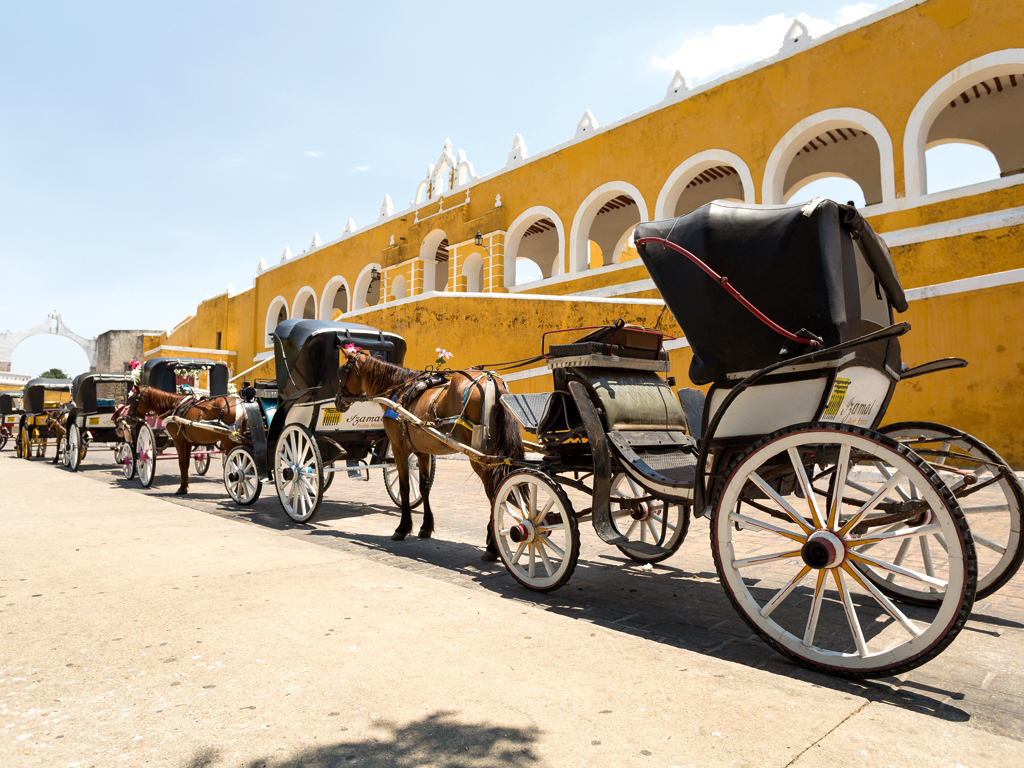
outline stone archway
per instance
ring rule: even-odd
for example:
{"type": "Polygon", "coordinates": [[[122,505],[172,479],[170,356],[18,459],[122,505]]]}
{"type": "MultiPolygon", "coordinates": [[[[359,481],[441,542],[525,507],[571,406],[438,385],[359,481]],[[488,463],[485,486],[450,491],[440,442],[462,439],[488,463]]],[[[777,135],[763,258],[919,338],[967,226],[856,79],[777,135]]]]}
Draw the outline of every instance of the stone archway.
{"type": "Polygon", "coordinates": [[[89,362],[90,370],[96,370],[97,364],[97,339],[83,337],[73,332],[64,325],[59,312],[53,311],[47,315],[47,320],[34,327],[22,332],[6,332],[0,333],[0,371],[10,372],[12,355],[14,350],[21,342],[33,336],[48,334],[59,335],[70,339],[80,346],[86,354],[89,362]]]}

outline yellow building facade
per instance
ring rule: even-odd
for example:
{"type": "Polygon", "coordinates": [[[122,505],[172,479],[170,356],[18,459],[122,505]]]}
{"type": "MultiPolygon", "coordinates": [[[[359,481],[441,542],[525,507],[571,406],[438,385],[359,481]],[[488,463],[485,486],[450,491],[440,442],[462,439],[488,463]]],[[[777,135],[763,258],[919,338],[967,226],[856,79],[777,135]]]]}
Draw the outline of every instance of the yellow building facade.
{"type": "MultiPolygon", "coordinates": [[[[448,143],[416,188],[413,204],[398,213],[386,197],[377,223],[358,230],[350,219],[341,237],[270,265],[261,261],[251,289],[210,298],[173,330],[148,340],[146,353],[222,359],[240,379],[273,375],[271,331],[285,317],[342,318],[402,334],[410,344],[406,364],[416,369],[433,362],[437,346],[453,351],[455,368],[518,359],[539,353],[542,333],[556,328],[602,324],[620,318],[653,326],[664,306],[629,240],[636,223],[681,215],[717,198],[780,205],[810,181],[830,176],[853,179],[865,194],[864,215],[888,243],[911,304],[905,318],[914,328],[903,340],[904,359],[912,365],[939,357],[963,356],[970,367],[911,380],[899,386],[886,420],[929,420],[952,424],[980,436],[1017,466],[1024,465],[1024,340],[1024,106],[1024,0],[993,3],[976,0],[907,1],[825,36],[788,38],[778,56],[694,89],[675,77],[662,103],[603,127],[587,111],[570,141],[532,156],[517,135],[504,168],[483,177],[448,143]],[[999,177],[958,189],[929,193],[925,153],[945,143],[964,143],[989,149],[999,167],[999,177]]],[[[674,373],[682,386],[690,355],[678,327],[666,312],[661,326],[680,337],[668,344],[674,373]]],[[[533,368],[506,377],[513,391],[542,391],[552,385],[546,368],[533,368]]]]}

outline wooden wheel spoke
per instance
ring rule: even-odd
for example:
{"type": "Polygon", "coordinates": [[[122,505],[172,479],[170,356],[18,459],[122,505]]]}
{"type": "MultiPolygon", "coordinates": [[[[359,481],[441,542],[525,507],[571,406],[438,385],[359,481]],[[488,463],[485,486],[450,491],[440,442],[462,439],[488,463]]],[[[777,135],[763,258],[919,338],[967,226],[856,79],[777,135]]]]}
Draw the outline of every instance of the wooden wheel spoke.
{"type": "Polygon", "coordinates": [[[808,534],[813,530],[788,502],[787,502],[769,485],[755,472],[751,472],[747,479],[765,493],[782,508],[785,513],[791,520],[808,534]]]}
{"type": "Polygon", "coordinates": [[[840,594],[849,626],[859,654],[862,658],[867,657],[869,653],[864,636],[850,593],[846,587],[842,569],[831,569],[832,575],[840,594]]]}
{"type": "Polygon", "coordinates": [[[734,512],[729,514],[729,520],[739,524],[744,527],[771,532],[802,543],[805,542],[807,537],[787,531],[777,526],[764,522],[734,512]]]}
{"type": "Polygon", "coordinates": [[[895,487],[903,475],[896,471],[892,476],[887,479],[886,483],[873,494],[869,498],[847,523],[842,528],[838,534],[845,537],[855,526],[859,524],[866,515],[873,510],[886,494],[895,487]]]}
{"type": "Polygon", "coordinates": [[[537,539],[542,545],[551,548],[556,553],[558,557],[562,558],[566,557],[564,551],[550,540],[549,536],[542,536],[537,539]]]}
{"type": "Polygon", "coordinates": [[[850,552],[849,557],[856,561],[871,565],[894,574],[902,575],[917,581],[944,589],[947,587],[947,583],[936,578],[905,568],[894,563],[890,563],[859,553],[850,552]]]}
{"type": "Polygon", "coordinates": [[[517,566],[521,556],[528,546],[525,542],[521,542],[516,552],[511,561],[511,565],[517,566]]]}
{"type": "Polygon", "coordinates": [[[826,571],[823,569],[818,571],[817,580],[811,607],[809,614],[802,643],[806,647],[810,647],[813,643],[824,595],[824,587],[826,571]]]}
{"type": "Polygon", "coordinates": [[[805,467],[800,459],[798,451],[794,448],[788,448],[788,454],[801,488],[810,510],[813,523],[815,528],[820,528],[824,527],[824,521],[821,515],[811,483],[807,476],[805,467]]]}
{"type": "Polygon", "coordinates": [[[912,538],[918,538],[941,533],[941,525],[937,523],[929,525],[890,531],[865,537],[847,539],[847,545],[850,547],[857,547],[869,544],[876,544],[883,541],[888,541],[912,538]]]}
{"type": "Polygon", "coordinates": [[[732,566],[737,569],[745,568],[800,556],[802,550],[793,550],[735,560],[732,561],[732,566]]]}
{"type": "Polygon", "coordinates": [[[1002,555],[1006,554],[1007,548],[989,539],[974,533],[973,538],[976,544],[979,544],[987,549],[994,551],[1002,555]]]}
{"type": "Polygon", "coordinates": [[[846,486],[850,460],[851,446],[843,442],[837,463],[834,489],[828,516],[827,527],[834,530],[838,524],[843,498],[843,491],[846,486]]]}
{"type": "Polygon", "coordinates": [[[539,545],[538,545],[537,549],[549,578],[554,574],[555,570],[552,566],[551,562],[544,547],[539,545]]]}
{"type": "Polygon", "coordinates": [[[802,581],[811,570],[809,566],[804,565],[801,569],[785,587],[777,592],[760,610],[760,615],[767,618],[792,592],[797,585],[802,581]]]}
{"type": "Polygon", "coordinates": [[[876,600],[889,615],[894,619],[913,637],[920,636],[921,630],[873,584],[847,563],[844,563],[841,567],[876,600]]]}

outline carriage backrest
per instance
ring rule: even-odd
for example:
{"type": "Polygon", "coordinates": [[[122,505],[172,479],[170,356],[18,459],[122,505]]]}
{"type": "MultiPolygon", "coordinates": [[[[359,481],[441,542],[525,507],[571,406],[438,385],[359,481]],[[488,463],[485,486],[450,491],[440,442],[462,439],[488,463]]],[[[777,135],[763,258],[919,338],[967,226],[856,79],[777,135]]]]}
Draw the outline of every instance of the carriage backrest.
{"type": "Polygon", "coordinates": [[[399,335],[363,325],[306,319],[284,321],[274,330],[275,361],[279,398],[284,399],[305,391],[304,399],[317,400],[332,399],[338,394],[339,348],[352,344],[375,356],[398,365],[403,365],[407,346],[404,339],[399,335]]]}
{"type": "Polygon", "coordinates": [[[23,393],[19,391],[11,393],[0,393],[0,415],[6,415],[21,411],[22,407],[22,397],[23,393]]]}
{"type": "Polygon", "coordinates": [[[155,388],[168,393],[177,392],[176,371],[192,369],[203,369],[207,371],[208,379],[208,392],[211,397],[225,396],[229,394],[229,371],[225,363],[204,359],[195,359],[160,357],[143,362],[140,378],[140,385],[155,388]]]}
{"type": "Polygon", "coordinates": [[[101,406],[106,407],[113,404],[99,398],[97,394],[97,386],[101,384],[108,384],[123,383],[131,381],[131,375],[127,373],[103,372],[91,372],[80,373],[73,381],[71,386],[72,398],[76,407],[84,412],[93,413],[97,412],[101,406]]]}
{"type": "MultiPolygon", "coordinates": [[[[799,206],[759,206],[716,201],[675,220],[639,224],[634,234],[640,255],[671,312],[683,330],[693,354],[689,377],[698,385],[722,380],[729,374],[757,370],[808,349],[792,344],[784,354],[785,339],[758,319],[688,258],[658,242],[639,243],[644,237],[662,238],[692,253],[729,282],[766,316],[793,334],[805,328],[831,346],[892,323],[892,310],[905,311],[907,302],[886,245],[854,208],[823,199],[799,206]]],[[[892,340],[864,353],[898,366],[898,345],[892,340]]]]}
{"type": "Polygon", "coordinates": [[[30,381],[25,385],[23,403],[25,413],[42,414],[46,409],[70,401],[70,396],[71,379],[62,379],[37,378],[30,381]]]}

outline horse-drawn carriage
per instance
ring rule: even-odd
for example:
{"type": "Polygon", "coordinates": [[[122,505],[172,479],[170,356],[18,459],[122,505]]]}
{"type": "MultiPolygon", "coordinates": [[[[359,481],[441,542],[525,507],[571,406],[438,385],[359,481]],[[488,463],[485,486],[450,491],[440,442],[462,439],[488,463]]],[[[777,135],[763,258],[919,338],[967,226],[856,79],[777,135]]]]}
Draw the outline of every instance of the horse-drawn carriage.
{"type": "Polygon", "coordinates": [[[90,448],[102,447],[113,451],[115,462],[121,466],[127,477],[134,473],[134,449],[130,435],[114,420],[117,406],[126,402],[133,380],[130,373],[94,372],[79,373],[71,384],[72,402],[66,424],[65,464],[73,471],[77,471],[90,448]],[[106,397],[100,397],[98,387],[104,387],[106,397]]]}
{"type": "Polygon", "coordinates": [[[9,440],[16,438],[20,416],[22,412],[22,391],[0,392],[0,451],[4,448],[9,440]]]}
{"type": "MultiPolygon", "coordinates": [[[[942,652],[966,623],[980,582],[974,538],[958,499],[968,503],[994,557],[981,568],[984,589],[995,589],[1014,573],[1021,560],[1021,484],[1001,459],[971,437],[946,427],[913,423],[879,428],[899,380],[967,364],[956,357],[908,369],[901,359],[898,337],[910,330],[906,323],[893,324],[893,312],[908,308],[888,249],[853,208],[817,200],[809,205],[770,208],[714,203],[675,221],[640,224],[635,234],[638,251],[693,351],[690,378],[711,391],[670,390],[664,333],[617,323],[541,351],[553,373],[555,391],[545,395],[504,395],[501,403],[537,440],[538,461],[494,457],[448,442],[480,463],[512,465],[491,495],[491,533],[501,560],[514,578],[531,589],[545,592],[566,584],[576,566],[580,545],[578,521],[589,518],[599,537],[636,561],[653,562],[672,555],[688,533],[690,513],[710,520],[713,559],[730,600],[747,624],[777,651],[811,668],[849,677],[878,677],[906,672],[942,652]],[[576,513],[565,487],[590,494],[590,507],[576,513]]],[[[435,424],[416,417],[390,396],[372,398],[411,427],[444,441],[435,424]]]]}
{"type": "Polygon", "coordinates": [[[65,379],[36,378],[29,381],[23,390],[22,401],[23,412],[18,416],[18,429],[16,439],[17,457],[31,459],[34,453],[36,457],[44,456],[48,446],[53,442],[56,450],[57,434],[52,430],[49,421],[53,412],[64,408],[71,398],[70,387],[72,381],[65,379]]]}
{"type": "MultiPolygon", "coordinates": [[[[246,427],[243,444],[229,451],[224,466],[224,484],[231,498],[240,505],[252,504],[259,497],[263,481],[274,482],[283,511],[295,522],[309,522],[317,512],[336,473],[345,472],[365,478],[369,469],[383,469],[386,489],[396,504],[400,503],[397,488],[397,472],[389,443],[383,431],[381,408],[369,402],[353,402],[340,407],[334,402],[339,390],[339,349],[352,344],[385,361],[401,364],[407,347],[403,337],[361,325],[314,320],[288,320],[278,325],[273,334],[276,380],[258,381],[241,389],[246,427]]],[[[432,460],[423,468],[412,458],[409,467],[415,478],[424,470],[429,483],[435,469],[432,460]]]]}
{"type": "MultiPolygon", "coordinates": [[[[229,393],[229,372],[225,363],[209,360],[162,357],[149,360],[142,364],[139,374],[139,388],[147,387],[171,395],[184,392],[213,397],[227,397],[229,393]],[[197,379],[205,373],[207,380],[205,389],[199,387],[197,379]],[[194,381],[192,385],[178,380],[190,378],[194,381]]],[[[137,465],[139,479],[144,487],[150,487],[154,481],[157,460],[177,459],[177,453],[165,451],[172,441],[161,412],[147,414],[136,426],[134,465],[137,465]]],[[[189,453],[197,474],[204,475],[208,472],[212,455],[221,455],[211,445],[195,445],[189,453]]],[[[125,475],[131,477],[126,467],[125,475]]]]}

